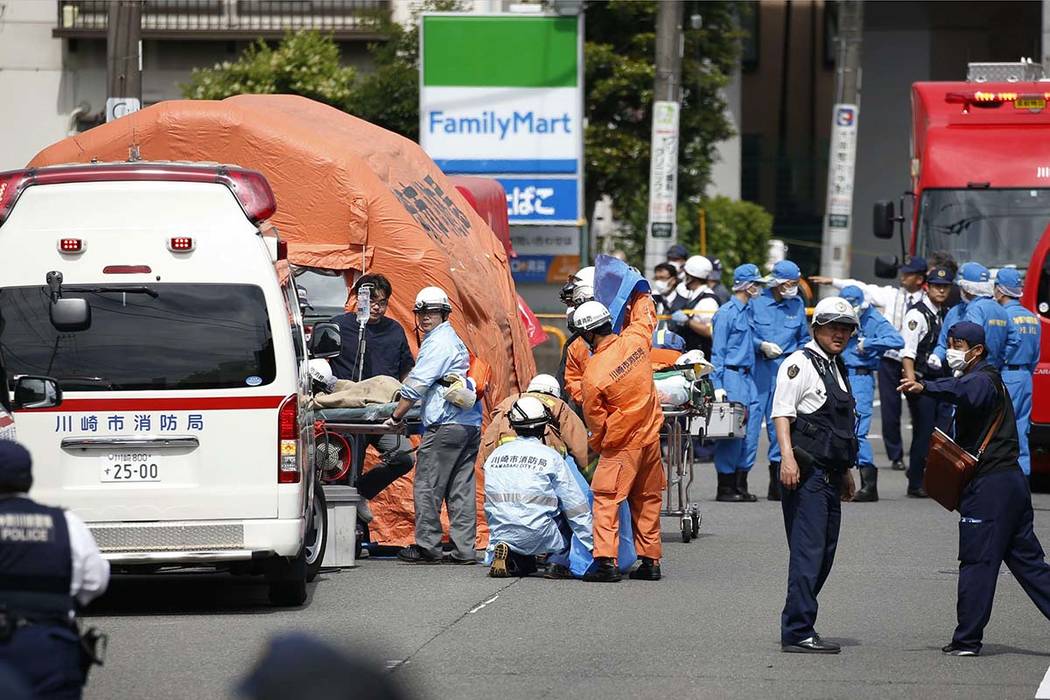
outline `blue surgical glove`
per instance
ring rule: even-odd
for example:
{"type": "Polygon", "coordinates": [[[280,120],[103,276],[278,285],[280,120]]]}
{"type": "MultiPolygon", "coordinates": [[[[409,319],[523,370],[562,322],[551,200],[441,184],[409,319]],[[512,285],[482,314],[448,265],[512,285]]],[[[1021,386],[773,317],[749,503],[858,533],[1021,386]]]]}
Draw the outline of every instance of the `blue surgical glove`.
{"type": "Polygon", "coordinates": [[[677,310],[672,314],[671,318],[671,322],[675,325],[680,327],[688,324],[689,318],[687,314],[682,310],[677,310]]]}

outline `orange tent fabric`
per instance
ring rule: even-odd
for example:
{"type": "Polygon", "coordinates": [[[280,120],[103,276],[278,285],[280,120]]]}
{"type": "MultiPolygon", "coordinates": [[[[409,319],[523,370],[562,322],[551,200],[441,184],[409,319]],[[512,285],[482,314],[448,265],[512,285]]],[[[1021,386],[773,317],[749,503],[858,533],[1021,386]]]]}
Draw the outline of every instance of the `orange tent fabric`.
{"type": "MultiPolygon", "coordinates": [[[[416,344],[411,308],[417,291],[426,286],[439,286],[448,293],[453,307],[452,324],[471,351],[487,361],[494,371],[486,402],[491,407],[509,394],[523,391],[536,369],[519,311],[504,246],[418,144],[346,113],[302,97],[282,95],[242,95],[219,101],[166,101],[56,143],[37,154],[30,167],[75,162],[126,160],[135,146],[142,160],[210,161],[238,165],[262,171],[277,194],[278,211],[271,220],[288,246],[292,264],[336,269],[376,271],[388,275],[395,290],[387,313],[406,328],[411,343],[416,344]]],[[[413,538],[410,481],[400,480],[388,499],[401,501],[401,509],[377,508],[374,537],[388,544],[409,544],[413,538]],[[380,511],[396,512],[396,517],[380,517],[380,511]]],[[[487,541],[487,533],[480,531],[479,545],[487,541]]]]}

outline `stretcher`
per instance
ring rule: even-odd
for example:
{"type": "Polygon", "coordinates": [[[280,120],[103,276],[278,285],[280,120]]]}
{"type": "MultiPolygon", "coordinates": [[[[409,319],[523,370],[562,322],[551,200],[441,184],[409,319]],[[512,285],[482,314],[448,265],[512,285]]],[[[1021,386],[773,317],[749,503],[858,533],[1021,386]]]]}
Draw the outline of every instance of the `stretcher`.
{"type": "Polygon", "coordinates": [[[419,406],[413,406],[400,424],[393,426],[386,426],[384,421],[392,415],[397,403],[392,402],[381,404],[369,404],[362,407],[346,408],[315,408],[315,459],[321,470],[322,478],[326,483],[341,483],[350,471],[347,485],[355,485],[362,469],[363,448],[354,449],[354,444],[361,436],[395,434],[411,434],[417,432],[421,423],[419,406]]]}
{"type": "Polygon", "coordinates": [[[662,516],[677,518],[680,523],[682,542],[687,543],[698,536],[702,519],[699,504],[691,499],[690,488],[694,480],[694,443],[696,439],[731,439],[743,437],[746,431],[746,411],[744,405],[733,402],[717,402],[704,400],[680,406],[663,406],[664,423],[661,435],[666,473],[666,483],[662,516]]]}

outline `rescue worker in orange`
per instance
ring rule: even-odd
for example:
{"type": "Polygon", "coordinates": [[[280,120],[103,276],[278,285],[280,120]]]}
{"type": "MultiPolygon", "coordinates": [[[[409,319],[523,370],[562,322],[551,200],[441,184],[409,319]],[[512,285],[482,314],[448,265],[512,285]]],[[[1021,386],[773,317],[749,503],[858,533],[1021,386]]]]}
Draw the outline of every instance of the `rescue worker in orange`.
{"type": "Polygon", "coordinates": [[[573,315],[577,307],[582,303],[593,299],[594,267],[588,266],[569,277],[559,296],[567,308],[566,323],[570,336],[563,350],[560,366],[556,378],[564,388],[563,396],[576,411],[582,403],[582,390],[581,385],[584,367],[590,355],[590,351],[586,343],[580,340],[578,331],[573,324],[573,315]]]}
{"type": "Polygon", "coordinates": [[[595,301],[583,303],[575,310],[574,323],[592,352],[585,368],[582,383],[584,418],[591,432],[590,447],[601,455],[591,484],[594,497],[594,553],[596,566],[584,577],[584,581],[613,582],[621,580],[615,557],[618,547],[618,507],[625,498],[630,502],[635,544],[640,563],[629,575],[632,579],[659,580],[661,551],[660,513],[666,477],[661,457],[660,438],[663,416],[654,383],[650,359],[652,335],[656,325],[655,307],[649,292],[639,292],[631,299],[627,323],[619,335],[613,334],[611,314],[604,305],[595,301]]]}
{"type": "Polygon", "coordinates": [[[505,442],[519,438],[511,424],[507,413],[521,396],[533,396],[546,405],[553,419],[546,427],[543,443],[556,451],[567,461],[572,460],[576,469],[586,469],[588,456],[587,431],[582,421],[560,397],[561,393],[557,380],[552,375],[538,374],[532,379],[525,393],[508,396],[492,410],[490,422],[483,435],[479,452],[479,460],[483,463],[496,448],[505,442]]]}

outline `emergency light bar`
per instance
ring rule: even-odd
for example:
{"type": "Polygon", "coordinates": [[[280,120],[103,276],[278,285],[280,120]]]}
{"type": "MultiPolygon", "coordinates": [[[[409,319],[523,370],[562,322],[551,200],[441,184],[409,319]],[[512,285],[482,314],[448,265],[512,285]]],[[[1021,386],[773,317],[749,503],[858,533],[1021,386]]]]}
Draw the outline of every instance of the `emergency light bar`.
{"type": "Polygon", "coordinates": [[[272,216],[276,211],[275,196],[266,178],[260,172],[232,166],[195,164],[132,162],[125,163],[87,164],[67,165],[0,172],[0,226],[8,218],[19,196],[29,186],[68,183],[115,181],[167,181],[217,183],[225,185],[235,196],[249,220],[256,224],[272,216]]]}
{"type": "Polygon", "coordinates": [[[1050,98],[1050,92],[1036,93],[1021,93],[1008,91],[996,92],[979,90],[971,92],[950,92],[945,95],[945,102],[951,104],[962,104],[967,106],[972,105],[982,107],[998,107],[1007,102],[1013,102],[1020,108],[1042,109],[1050,98]],[[1035,101],[1026,106],[1025,101],[1035,101]]]}

